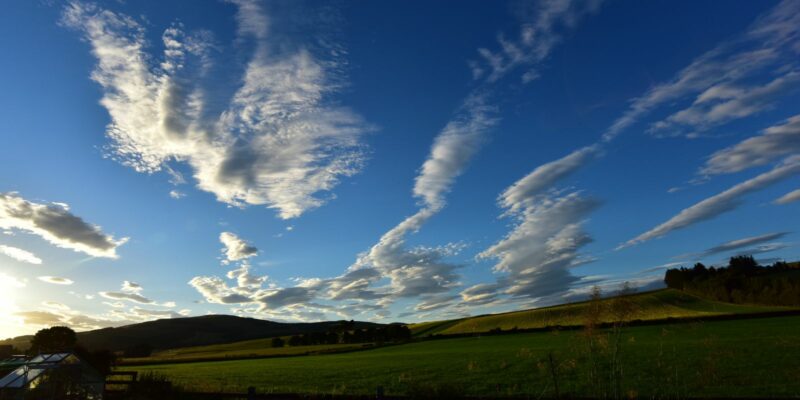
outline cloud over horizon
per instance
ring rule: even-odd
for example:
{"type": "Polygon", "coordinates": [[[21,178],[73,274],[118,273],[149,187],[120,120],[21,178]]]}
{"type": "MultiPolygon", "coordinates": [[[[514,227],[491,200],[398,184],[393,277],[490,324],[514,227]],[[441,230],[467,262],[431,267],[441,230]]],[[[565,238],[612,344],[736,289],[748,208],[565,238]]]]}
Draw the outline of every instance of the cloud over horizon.
{"type": "Polygon", "coordinates": [[[71,213],[68,206],[62,203],[41,204],[26,200],[14,192],[0,193],[0,228],[19,230],[36,235],[56,246],[87,254],[94,257],[117,258],[116,248],[127,242],[128,238],[117,239],[102,232],[100,227],[88,223],[81,218],[71,213]]]}
{"type": "Polygon", "coordinates": [[[617,249],[633,246],[665,235],[675,230],[684,228],[702,221],[708,220],[726,212],[730,212],[740,206],[742,202],[741,197],[790,177],[796,176],[800,171],[800,156],[795,155],[788,157],[772,169],[755,177],[740,183],[718,194],[701,201],[683,210],[667,221],[644,233],[620,245],[617,249]]]}

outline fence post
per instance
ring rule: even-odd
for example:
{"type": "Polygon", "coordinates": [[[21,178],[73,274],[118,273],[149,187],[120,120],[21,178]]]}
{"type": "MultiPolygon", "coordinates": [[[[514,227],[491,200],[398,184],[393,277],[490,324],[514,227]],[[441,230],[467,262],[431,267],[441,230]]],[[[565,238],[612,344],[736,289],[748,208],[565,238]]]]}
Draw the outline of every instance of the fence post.
{"type": "Polygon", "coordinates": [[[255,394],[256,396],[256,391],[255,387],[251,386],[249,386],[247,392],[247,399],[250,400],[254,400],[256,399],[255,394]]]}
{"type": "Polygon", "coordinates": [[[384,399],[384,390],[383,386],[377,386],[376,391],[376,399],[380,400],[384,399]]]}

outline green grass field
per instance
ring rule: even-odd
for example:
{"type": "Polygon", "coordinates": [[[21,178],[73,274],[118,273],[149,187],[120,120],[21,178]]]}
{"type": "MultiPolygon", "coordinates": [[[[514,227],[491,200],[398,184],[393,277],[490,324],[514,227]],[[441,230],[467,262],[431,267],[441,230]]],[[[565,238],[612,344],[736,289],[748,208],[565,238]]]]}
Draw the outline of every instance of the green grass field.
{"type": "Polygon", "coordinates": [[[189,347],[159,351],[154,353],[150,357],[136,358],[126,358],[121,361],[125,364],[135,364],[196,361],[274,357],[307,355],[312,354],[323,354],[356,350],[373,347],[373,344],[344,344],[297,346],[289,346],[273,348],[271,344],[272,338],[267,338],[223,344],[189,347]]]}
{"type": "MultiPolygon", "coordinates": [[[[552,396],[553,392],[552,377],[547,362],[548,354],[553,353],[562,395],[597,395],[588,378],[587,340],[580,330],[432,340],[349,353],[298,357],[128,367],[139,371],[160,373],[194,391],[229,391],[244,392],[248,386],[255,386],[261,392],[334,393],[371,394],[379,384],[390,394],[404,394],[420,389],[429,393],[437,388],[469,395],[552,396]]],[[[623,330],[621,351],[622,369],[622,386],[626,394],[648,397],[725,396],[799,396],[800,389],[800,316],[633,327],[623,330]]]]}
{"type": "MultiPolygon", "coordinates": [[[[582,302],[536,309],[472,317],[453,320],[428,322],[410,325],[413,334],[418,337],[434,334],[453,334],[486,332],[496,328],[507,330],[516,327],[520,329],[539,328],[554,326],[574,326],[583,324],[587,302],[582,302]]],[[[672,289],[665,289],[629,296],[636,309],[630,319],[655,320],[670,318],[699,317],[717,315],[756,313],[792,309],[780,307],[740,305],[707,300],[672,289]]],[[[606,312],[601,318],[601,322],[613,322],[613,316],[606,312]]],[[[604,304],[612,300],[605,299],[604,304]]]]}

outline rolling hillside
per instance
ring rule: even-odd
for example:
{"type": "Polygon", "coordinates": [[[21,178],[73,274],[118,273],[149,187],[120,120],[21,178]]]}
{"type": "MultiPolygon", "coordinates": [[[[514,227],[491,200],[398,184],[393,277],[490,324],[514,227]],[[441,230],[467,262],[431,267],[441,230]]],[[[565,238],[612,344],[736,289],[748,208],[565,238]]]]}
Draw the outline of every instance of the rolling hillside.
{"type": "Polygon", "coordinates": [[[122,359],[121,363],[125,365],[133,365],[184,362],[210,361],[294,356],[328,354],[351,351],[376,347],[371,343],[335,344],[312,345],[272,347],[271,338],[241,341],[230,343],[201,346],[184,347],[157,351],[148,357],[122,359]]]}
{"type": "MultiPolygon", "coordinates": [[[[129,347],[144,344],[148,345],[155,349],[169,349],[183,347],[208,345],[313,332],[325,332],[338,326],[342,321],[333,321],[309,323],[283,323],[251,318],[245,318],[227,315],[211,315],[198,317],[167,319],[163,319],[113,328],[107,328],[77,333],[78,343],[90,349],[108,349],[114,351],[123,350],[129,347]]],[[[11,344],[25,350],[31,337],[21,337],[1,342],[0,344],[11,344]]],[[[380,325],[367,322],[355,322],[355,327],[362,328],[380,325]]]]}
{"type": "MultiPolygon", "coordinates": [[[[540,332],[424,341],[347,353],[248,360],[125,366],[142,374],[152,372],[165,375],[173,382],[189,391],[225,392],[244,392],[253,385],[259,393],[307,393],[320,395],[331,394],[374,395],[376,386],[384,387],[387,395],[416,395],[420,398],[452,398],[456,395],[508,398],[556,398],[547,362],[549,355],[560,361],[561,398],[598,398],[595,382],[588,380],[590,365],[585,355],[586,338],[581,332],[540,332]]],[[[687,398],[687,392],[699,398],[737,397],[742,398],[796,398],[800,393],[800,381],[796,378],[800,367],[800,316],[659,326],[637,326],[623,329],[622,360],[626,398],[687,398]]]]}
{"type": "MultiPolygon", "coordinates": [[[[488,332],[499,327],[504,330],[516,328],[522,329],[583,325],[587,302],[579,302],[564,305],[498,314],[485,315],[453,320],[427,322],[409,325],[415,337],[420,338],[435,334],[456,334],[488,332]]],[[[180,362],[195,360],[214,360],[254,358],[331,353],[355,350],[369,345],[342,344],[315,346],[289,346],[281,348],[272,348],[269,339],[257,339],[221,344],[176,348],[158,351],[150,357],[138,359],[126,359],[126,363],[138,364],[147,363],[180,362]]],[[[646,320],[758,313],[791,310],[791,308],[741,305],[711,301],[671,289],[666,289],[630,295],[629,299],[635,304],[635,312],[632,319],[646,320]]],[[[601,322],[612,321],[612,317],[608,314],[601,316],[601,322]]],[[[614,299],[603,299],[603,303],[608,304],[614,299]]]]}
{"type": "MultiPolygon", "coordinates": [[[[542,328],[550,326],[574,326],[583,324],[588,302],[581,302],[549,307],[498,314],[485,315],[452,320],[428,322],[409,325],[415,337],[421,337],[436,334],[457,334],[487,332],[497,328],[508,330],[515,327],[521,329],[542,328]]],[[[635,312],[631,319],[650,320],[737,314],[757,313],[788,310],[792,308],[765,306],[732,304],[708,300],[671,289],[665,289],[631,295],[630,299],[635,306],[635,312]]],[[[601,322],[610,322],[614,320],[607,311],[601,318],[601,322]]],[[[613,299],[603,299],[603,303],[607,304],[613,299]]]]}

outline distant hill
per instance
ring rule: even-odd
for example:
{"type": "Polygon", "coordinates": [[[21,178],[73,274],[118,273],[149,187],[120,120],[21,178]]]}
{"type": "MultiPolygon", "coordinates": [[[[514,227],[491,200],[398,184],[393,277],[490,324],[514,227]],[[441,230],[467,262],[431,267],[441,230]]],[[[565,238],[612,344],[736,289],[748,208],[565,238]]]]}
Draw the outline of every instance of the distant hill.
{"type": "MultiPolygon", "coordinates": [[[[199,346],[279,336],[293,335],[314,332],[325,332],[337,328],[343,321],[334,321],[307,323],[285,323],[226,315],[210,315],[206,316],[157,320],[118,327],[81,332],[77,334],[78,342],[91,350],[98,349],[108,349],[114,351],[123,350],[134,346],[147,345],[155,349],[167,349],[191,346],[199,346]]],[[[24,336],[0,342],[0,344],[11,344],[20,349],[27,349],[31,336],[24,336]]],[[[365,322],[355,322],[355,328],[361,329],[381,324],[365,322]]]]}
{"type": "MultiPolygon", "coordinates": [[[[497,314],[484,315],[451,320],[427,322],[409,325],[415,338],[436,334],[458,334],[487,332],[499,328],[503,330],[541,328],[557,326],[578,326],[584,324],[588,301],[555,306],[497,314]]],[[[756,313],[790,310],[790,307],[742,305],[713,301],[672,289],[663,289],[654,291],[634,294],[629,296],[635,310],[630,319],[648,320],[756,313]]],[[[601,315],[599,322],[613,322],[613,317],[608,311],[601,315]]],[[[609,304],[614,298],[601,299],[602,304],[609,304]]]]}

